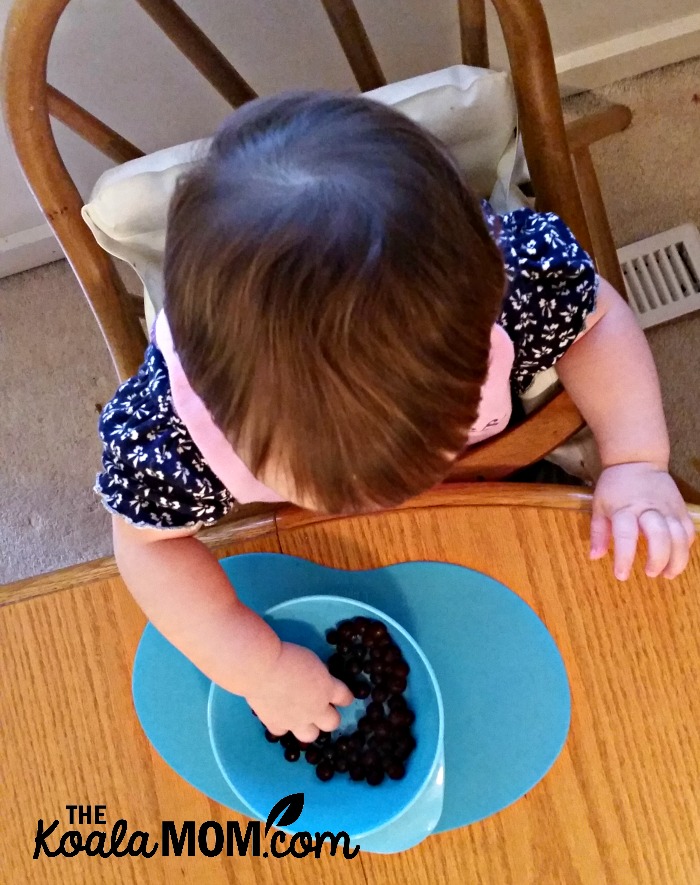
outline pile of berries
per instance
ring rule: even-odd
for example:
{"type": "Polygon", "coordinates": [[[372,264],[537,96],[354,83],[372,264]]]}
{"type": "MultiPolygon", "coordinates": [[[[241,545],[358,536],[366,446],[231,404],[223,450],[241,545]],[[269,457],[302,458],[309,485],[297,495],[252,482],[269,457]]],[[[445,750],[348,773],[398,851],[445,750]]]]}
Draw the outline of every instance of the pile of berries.
{"type": "Polygon", "coordinates": [[[265,731],[266,740],[280,743],[284,750],[285,759],[291,762],[299,761],[303,752],[307,763],[314,765],[320,781],[329,781],[336,773],[347,773],[353,781],[364,781],[373,786],[379,785],[385,778],[400,779],[404,777],[406,762],[417,744],[410,729],[416,717],[403,696],[407,686],[409,668],[399,648],[392,640],[385,624],[375,619],[357,617],[342,622],[326,632],[326,640],[337,649],[327,662],[330,673],[347,684],[357,699],[370,699],[354,733],[333,738],[330,732],[322,732],[312,744],[301,744],[291,732],[279,737],[265,731]]]}

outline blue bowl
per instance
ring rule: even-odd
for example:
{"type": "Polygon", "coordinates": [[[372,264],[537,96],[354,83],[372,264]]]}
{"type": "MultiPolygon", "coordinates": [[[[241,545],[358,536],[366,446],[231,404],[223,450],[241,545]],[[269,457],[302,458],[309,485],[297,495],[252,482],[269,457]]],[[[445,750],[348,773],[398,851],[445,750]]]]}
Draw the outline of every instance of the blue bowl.
{"type": "MultiPolygon", "coordinates": [[[[375,787],[349,780],[348,774],[336,774],[332,780],[324,783],[317,778],[314,768],[303,760],[293,763],[287,762],[279,745],[266,742],[261,725],[243,699],[212,683],[208,706],[208,728],[214,755],[224,777],[232,790],[258,819],[265,821],[272,808],[286,795],[302,792],[305,800],[302,815],[288,828],[289,832],[347,832],[355,843],[388,826],[401,817],[420,817],[419,808],[414,808],[411,816],[405,814],[424,793],[434,793],[436,783],[442,790],[444,723],[442,699],[435,675],[428,661],[412,637],[394,620],[375,608],[357,601],[335,596],[308,596],[287,601],[269,609],[264,617],[282,639],[305,646],[326,660],[333,650],[324,638],[326,630],[344,619],[362,615],[378,619],[385,623],[410,667],[406,698],[416,717],[413,730],[417,745],[406,766],[406,776],[400,781],[387,780],[375,787]]],[[[356,701],[348,707],[339,708],[343,719],[338,733],[353,731],[366,705],[366,701],[356,701]]],[[[428,830],[436,824],[431,819],[428,830]]]]}

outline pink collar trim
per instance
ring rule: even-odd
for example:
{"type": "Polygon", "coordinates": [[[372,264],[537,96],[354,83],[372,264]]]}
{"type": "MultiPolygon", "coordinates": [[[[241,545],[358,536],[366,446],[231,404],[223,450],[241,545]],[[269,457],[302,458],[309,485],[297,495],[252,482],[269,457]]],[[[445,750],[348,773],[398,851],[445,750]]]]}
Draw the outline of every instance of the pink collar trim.
{"type": "Polygon", "coordinates": [[[482,387],[478,415],[476,420],[467,437],[467,445],[473,445],[501,432],[505,429],[512,414],[512,399],[510,379],[515,355],[513,342],[503,328],[495,323],[491,331],[489,365],[486,381],[482,387]]]}

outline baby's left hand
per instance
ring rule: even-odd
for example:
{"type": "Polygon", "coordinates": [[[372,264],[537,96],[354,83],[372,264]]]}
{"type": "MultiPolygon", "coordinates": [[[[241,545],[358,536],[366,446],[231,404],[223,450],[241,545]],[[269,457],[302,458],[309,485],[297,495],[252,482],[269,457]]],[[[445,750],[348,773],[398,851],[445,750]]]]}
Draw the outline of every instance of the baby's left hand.
{"type": "Polygon", "coordinates": [[[648,554],[645,572],[650,577],[662,576],[671,580],[685,569],[689,558],[689,550],[695,538],[694,526],[678,488],[668,473],[651,463],[636,462],[607,467],[601,474],[594,491],[590,558],[594,560],[603,557],[607,553],[612,535],[614,542],[614,571],[618,580],[626,580],[629,576],[634,560],[640,528],[647,540],[648,554]]]}

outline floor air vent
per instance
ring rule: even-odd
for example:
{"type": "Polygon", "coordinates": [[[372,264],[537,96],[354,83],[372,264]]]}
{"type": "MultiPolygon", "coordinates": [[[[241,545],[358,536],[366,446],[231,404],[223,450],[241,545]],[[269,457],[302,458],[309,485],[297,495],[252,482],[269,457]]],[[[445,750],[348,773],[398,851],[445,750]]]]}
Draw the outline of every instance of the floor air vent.
{"type": "Polygon", "coordinates": [[[648,328],[700,309],[700,233],[694,224],[686,224],[621,248],[617,252],[624,278],[630,306],[635,313],[642,328],[648,328]]]}

